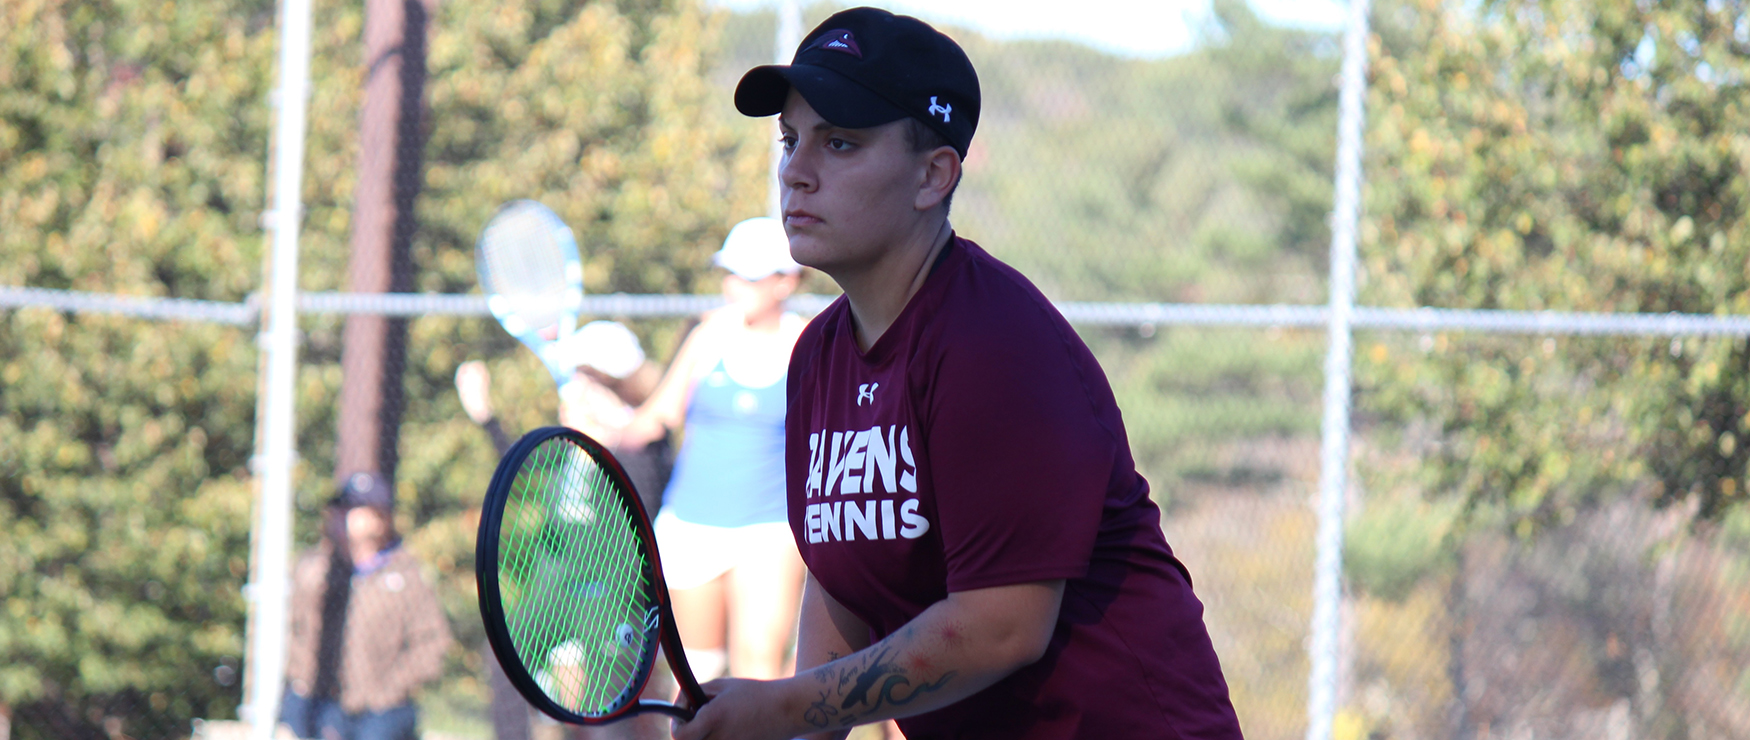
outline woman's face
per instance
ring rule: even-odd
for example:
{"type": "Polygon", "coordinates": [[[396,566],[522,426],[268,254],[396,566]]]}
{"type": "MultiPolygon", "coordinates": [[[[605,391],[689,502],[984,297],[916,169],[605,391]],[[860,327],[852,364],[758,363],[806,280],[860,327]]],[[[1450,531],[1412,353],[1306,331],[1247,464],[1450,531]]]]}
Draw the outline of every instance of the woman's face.
{"type": "Polygon", "coordinates": [[[775,273],[757,281],[751,281],[731,273],[724,276],[723,293],[729,305],[737,307],[743,314],[751,316],[761,315],[777,310],[796,289],[800,278],[799,274],[775,273]]]}
{"type": "Polygon", "coordinates": [[[915,152],[907,140],[905,121],[896,121],[870,128],[848,129],[829,123],[792,87],[779,122],[784,151],[779,173],[785,228],[790,239],[791,255],[798,262],[836,277],[858,273],[885,259],[894,245],[903,242],[941,199],[933,189],[929,154],[915,152]]]}
{"type": "Polygon", "coordinates": [[[346,527],[350,548],[355,554],[362,553],[374,554],[382,549],[387,543],[390,531],[389,524],[384,513],[370,506],[355,506],[346,512],[346,527]]]}

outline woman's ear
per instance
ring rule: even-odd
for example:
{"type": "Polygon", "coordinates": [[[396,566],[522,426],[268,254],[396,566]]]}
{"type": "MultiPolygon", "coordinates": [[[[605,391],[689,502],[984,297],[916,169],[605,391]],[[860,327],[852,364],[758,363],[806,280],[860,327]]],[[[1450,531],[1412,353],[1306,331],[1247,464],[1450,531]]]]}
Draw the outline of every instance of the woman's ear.
{"type": "Polygon", "coordinates": [[[927,211],[943,203],[954,190],[959,180],[962,170],[962,162],[960,156],[951,146],[941,146],[928,153],[924,162],[923,178],[913,207],[919,211],[927,211]]]}

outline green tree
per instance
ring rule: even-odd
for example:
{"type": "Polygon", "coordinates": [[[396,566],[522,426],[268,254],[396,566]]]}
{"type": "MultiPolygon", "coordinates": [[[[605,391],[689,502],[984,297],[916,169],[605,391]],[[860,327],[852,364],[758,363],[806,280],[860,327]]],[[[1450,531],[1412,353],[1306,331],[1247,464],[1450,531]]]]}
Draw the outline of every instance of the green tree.
{"type": "MultiPolygon", "coordinates": [[[[1622,706],[1637,736],[1678,737],[1743,734],[1747,643],[1741,630],[1721,626],[1745,598],[1740,573],[1750,552],[1717,532],[1717,521],[1741,518],[1749,453],[1741,443],[1750,422],[1750,347],[1734,339],[1619,339],[1438,334],[1366,340],[1358,356],[1359,407],[1388,463],[1363,472],[1385,500],[1364,515],[1354,575],[1372,598],[1417,600],[1438,589],[1446,614],[1427,618],[1446,638],[1451,708],[1417,712],[1464,738],[1486,723],[1508,732],[1581,732],[1587,706],[1622,706]],[[1443,515],[1449,505],[1459,510],[1452,528],[1421,526],[1442,537],[1438,549],[1392,517],[1443,515]],[[1536,691],[1541,707],[1511,699],[1536,691]],[[1442,575],[1406,589],[1417,576],[1442,575]]],[[[1750,191],[1743,175],[1750,141],[1746,96],[1750,38],[1745,3],[1540,0],[1405,0],[1376,7],[1370,80],[1366,215],[1361,235],[1363,303],[1392,306],[1742,315],[1750,310],[1750,191]]],[[[1376,647],[1359,672],[1377,671],[1385,660],[1376,647]]]]}
{"type": "MultiPolygon", "coordinates": [[[[186,732],[188,716],[227,716],[238,701],[235,677],[214,670],[240,656],[244,607],[239,591],[247,569],[255,354],[247,330],[209,325],[157,326],[120,318],[25,310],[0,315],[0,542],[0,703],[13,707],[18,737],[122,731],[148,736],[186,732]]],[[[0,1],[0,283],[157,296],[240,301],[257,281],[256,217],[262,192],[271,36],[263,32],[273,4],[238,1],[221,13],[187,3],[0,1]]]]}
{"type": "MultiPolygon", "coordinates": [[[[1742,176],[1750,143],[1750,114],[1745,108],[1750,45],[1743,3],[1698,1],[1651,5],[1623,2],[1488,2],[1477,8],[1435,2],[1393,3],[1379,8],[1370,101],[1368,220],[1363,235],[1365,300],[1376,305],[1722,314],[1750,313],[1750,186],[1742,176]]],[[[1378,346],[1363,357],[1371,407],[1432,421],[1442,432],[1428,467],[1432,488],[1504,508],[1509,524],[1523,528],[1565,520],[1589,500],[1644,488],[1660,505],[1695,499],[1700,517],[1715,517],[1743,499],[1750,448],[1739,443],[1750,430],[1750,352],[1741,340],[1560,340],[1441,336],[1414,348],[1378,346]]]]}

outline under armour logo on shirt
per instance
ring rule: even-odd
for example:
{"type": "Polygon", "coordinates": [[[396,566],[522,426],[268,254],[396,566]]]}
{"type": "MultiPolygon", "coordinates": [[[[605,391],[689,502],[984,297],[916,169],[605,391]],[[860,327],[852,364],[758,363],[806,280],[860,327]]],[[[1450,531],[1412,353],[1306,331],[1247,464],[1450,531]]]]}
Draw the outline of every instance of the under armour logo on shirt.
{"type": "Polygon", "coordinates": [[[951,105],[943,105],[937,103],[937,96],[931,96],[930,101],[930,106],[928,110],[929,115],[934,116],[939,114],[945,123],[949,122],[952,108],[951,105]]]}
{"type": "Polygon", "coordinates": [[[866,400],[869,404],[873,405],[874,401],[874,392],[879,388],[879,383],[869,383],[859,385],[856,405],[862,406],[866,400]]]}
{"type": "Polygon", "coordinates": [[[863,55],[858,44],[850,30],[834,29],[827,32],[816,39],[808,48],[824,48],[849,54],[861,59],[863,55]]]}

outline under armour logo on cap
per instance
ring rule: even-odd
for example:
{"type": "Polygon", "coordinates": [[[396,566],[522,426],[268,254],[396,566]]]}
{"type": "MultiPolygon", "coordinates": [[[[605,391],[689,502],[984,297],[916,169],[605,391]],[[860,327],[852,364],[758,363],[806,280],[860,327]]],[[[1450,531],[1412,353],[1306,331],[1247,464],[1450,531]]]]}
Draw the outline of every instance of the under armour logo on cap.
{"type": "Polygon", "coordinates": [[[944,123],[950,122],[950,116],[952,109],[951,104],[937,104],[937,96],[931,96],[928,112],[930,116],[940,115],[944,123]]]}
{"type": "Polygon", "coordinates": [[[843,29],[835,29],[822,34],[809,48],[821,48],[834,50],[849,54],[861,59],[863,55],[855,38],[851,31],[843,29]]]}

